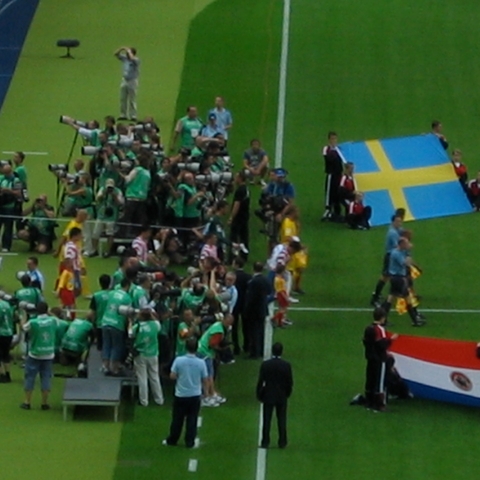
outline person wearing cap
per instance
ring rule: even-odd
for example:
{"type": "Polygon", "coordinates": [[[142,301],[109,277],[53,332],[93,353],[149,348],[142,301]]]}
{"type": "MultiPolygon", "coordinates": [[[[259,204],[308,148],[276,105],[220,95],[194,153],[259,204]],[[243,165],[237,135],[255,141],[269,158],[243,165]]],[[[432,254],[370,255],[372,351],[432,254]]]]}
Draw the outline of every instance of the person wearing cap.
{"type": "Polygon", "coordinates": [[[229,130],[232,128],[233,122],[231,112],[225,108],[224,104],[225,104],[223,97],[217,96],[215,99],[215,107],[209,111],[209,116],[213,114],[216,118],[216,122],[219,127],[223,129],[224,133],[224,137],[227,142],[229,130]]]}
{"type": "Polygon", "coordinates": [[[225,131],[221,126],[217,124],[217,118],[214,113],[210,113],[208,117],[208,122],[206,126],[201,130],[200,135],[202,137],[213,138],[217,135],[220,134],[225,137],[225,131]]]}
{"type": "Polygon", "coordinates": [[[94,256],[98,255],[98,246],[101,235],[105,234],[107,238],[107,248],[103,256],[109,258],[113,245],[115,229],[115,224],[119,217],[120,208],[124,203],[124,199],[122,191],[116,186],[114,179],[107,179],[104,186],[99,189],[96,196],[97,208],[97,218],[92,237],[92,243],[93,251],[90,256],[94,256]]]}
{"type": "Polygon", "coordinates": [[[265,178],[267,176],[269,164],[269,158],[266,152],[261,147],[261,143],[257,138],[250,141],[250,148],[245,151],[243,157],[243,165],[246,171],[247,170],[253,184],[255,177],[260,177],[259,183],[263,186],[266,186],[265,178]]]}

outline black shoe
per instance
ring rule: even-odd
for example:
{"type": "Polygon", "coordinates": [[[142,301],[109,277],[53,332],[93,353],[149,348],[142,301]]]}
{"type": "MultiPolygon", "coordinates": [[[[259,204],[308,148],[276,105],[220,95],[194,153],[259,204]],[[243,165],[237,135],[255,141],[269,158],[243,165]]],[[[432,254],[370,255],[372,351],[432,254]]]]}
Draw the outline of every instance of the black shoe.
{"type": "Polygon", "coordinates": [[[45,411],[50,410],[51,406],[50,408],[50,405],[46,404],[42,404],[41,406],[41,410],[45,411]]]}
{"type": "Polygon", "coordinates": [[[25,410],[29,410],[31,409],[31,405],[27,403],[22,403],[20,406],[20,408],[25,410]]]}
{"type": "Polygon", "coordinates": [[[10,373],[8,372],[4,375],[6,375],[6,381],[7,379],[6,383],[11,383],[12,380],[11,379],[10,373]]]}
{"type": "Polygon", "coordinates": [[[287,445],[286,443],[279,443],[278,446],[278,448],[283,449],[285,449],[287,445]]]}
{"type": "Polygon", "coordinates": [[[426,322],[418,317],[412,322],[412,326],[416,327],[420,327],[424,325],[425,325],[426,322]]]}
{"type": "Polygon", "coordinates": [[[129,119],[126,117],[120,116],[122,117],[118,117],[117,120],[120,121],[126,121],[129,119]]]}
{"type": "Polygon", "coordinates": [[[129,120],[132,122],[137,122],[137,118],[135,117],[133,117],[129,120]]]}
{"type": "Polygon", "coordinates": [[[88,259],[89,258],[97,257],[99,255],[97,251],[95,251],[91,253],[88,255],[88,259]]]}
{"type": "Polygon", "coordinates": [[[1,374],[0,377],[0,383],[8,383],[7,376],[5,374],[1,374]]]}
{"type": "Polygon", "coordinates": [[[260,446],[260,448],[267,449],[269,448],[269,444],[267,443],[262,442],[260,446]]]}

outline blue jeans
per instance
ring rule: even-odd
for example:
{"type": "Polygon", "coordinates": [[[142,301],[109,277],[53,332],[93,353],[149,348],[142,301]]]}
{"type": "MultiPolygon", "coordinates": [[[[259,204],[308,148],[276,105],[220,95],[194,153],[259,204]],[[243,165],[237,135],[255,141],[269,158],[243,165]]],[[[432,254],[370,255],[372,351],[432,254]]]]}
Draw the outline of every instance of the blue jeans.
{"type": "Polygon", "coordinates": [[[41,384],[41,391],[50,391],[51,385],[53,359],[49,360],[43,360],[35,359],[27,355],[27,359],[25,364],[24,389],[26,391],[33,391],[37,374],[40,374],[41,384]]]}
{"type": "Polygon", "coordinates": [[[126,346],[125,332],[114,327],[104,326],[102,329],[102,359],[105,361],[109,361],[118,362],[123,361],[125,356],[126,346]]]}

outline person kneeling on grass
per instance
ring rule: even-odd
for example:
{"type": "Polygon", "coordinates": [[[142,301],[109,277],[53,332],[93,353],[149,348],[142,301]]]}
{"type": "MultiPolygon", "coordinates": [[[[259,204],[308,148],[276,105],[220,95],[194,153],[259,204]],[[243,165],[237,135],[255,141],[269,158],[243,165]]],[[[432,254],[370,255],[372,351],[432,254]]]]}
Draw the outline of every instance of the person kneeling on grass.
{"type": "Polygon", "coordinates": [[[40,374],[41,384],[42,403],[41,410],[49,410],[48,397],[51,389],[52,367],[54,357],[56,324],[54,318],[48,315],[48,305],[44,302],[40,302],[37,306],[37,317],[33,318],[28,321],[24,318],[21,319],[21,326],[24,331],[29,333],[28,348],[28,354],[25,365],[25,379],[24,384],[25,396],[25,400],[20,407],[26,410],[30,410],[32,394],[34,389],[36,376],[40,374]]]}
{"type": "Polygon", "coordinates": [[[132,333],[134,340],[134,366],[139,388],[139,404],[142,406],[148,406],[149,384],[154,401],[158,405],[163,405],[164,401],[163,393],[159,377],[159,369],[158,365],[159,349],[158,335],[160,334],[161,327],[160,322],[153,317],[153,312],[149,309],[141,309],[138,319],[134,324],[132,328],[132,333]]]}
{"type": "Polygon", "coordinates": [[[84,363],[87,356],[89,347],[94,338],[94,331],[92,321],[81,319],[75,319],[70,324],[67,331],[63,337],[61,344],[60,357],[60,364],[65,366],[73,364],[78,370],[80,372],[84,371],[85,367],[84,363]]]}
{"type": "Polygon", "coordinates": [[[363,201],[364,196],[362,192],[356,192],[354,197],[354,201],[350,202],[348,206],[348,211],[346,219],[347,225],[352,229],[356,229],[363,230],[370,229],[370,219],[372,214],[372,210],[370,206],[364,206],[363,201]]]}

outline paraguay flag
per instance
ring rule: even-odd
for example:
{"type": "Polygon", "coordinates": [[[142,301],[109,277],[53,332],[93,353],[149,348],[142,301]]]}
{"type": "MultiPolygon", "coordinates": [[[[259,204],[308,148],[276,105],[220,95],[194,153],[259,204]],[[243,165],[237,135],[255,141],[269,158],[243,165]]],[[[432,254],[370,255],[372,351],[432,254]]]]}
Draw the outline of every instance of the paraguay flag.
{"type": "Polygon", "coordinates": [[[395,365],[399,373],[407,383],[412,393],[417,397],[466,405],[480,407],[480,360],[476,355],[477,344],[473,342],[439,339],[402,335],[392,343],[390,350],[395,359],[395,365]]]}
{"type": "Polygon", "coordinates": [[[355,177],[359,191],[365,192],[364,203],[372,207],[371,226],[389,224],[393,213],[397,208],[405,208],[406,212],[405,217],[406,221],[460,214],[471,212],[472,208],[457,178],[456,174],[447,154],[436,136],[432,134],[414,136],[342,143],[339,147],[343,160],[353,162],[355,166],[355,177]]]}

